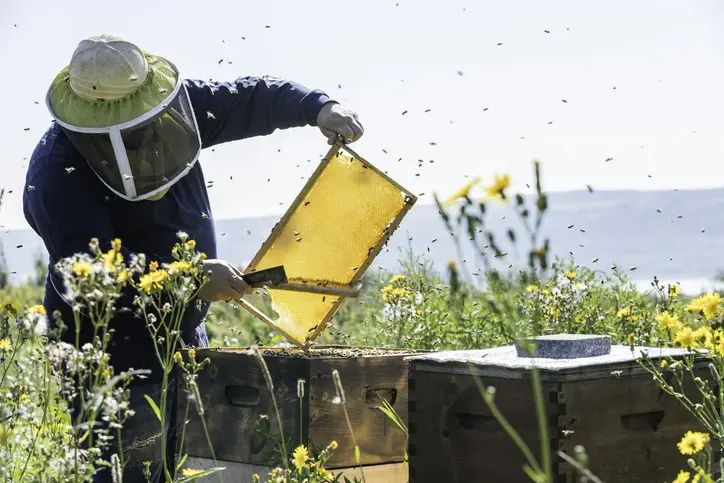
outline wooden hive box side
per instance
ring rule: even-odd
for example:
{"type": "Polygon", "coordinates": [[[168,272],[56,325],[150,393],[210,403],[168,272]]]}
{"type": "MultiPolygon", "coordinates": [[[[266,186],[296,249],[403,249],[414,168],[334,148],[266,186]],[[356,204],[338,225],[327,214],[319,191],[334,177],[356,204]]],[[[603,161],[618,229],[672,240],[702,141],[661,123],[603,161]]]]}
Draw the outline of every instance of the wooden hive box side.
{"type": "MultiPolygon", "coordinates": [[[[561,400],[565,408],[559,418],[559,426],[561,430],[560,449],[572,456],[575,445],[584,445],[589,461],[589,467],[594,474],[608,483],[669,481],[675,477],[679,470],[688,468],[687,457],[680,454],[676,445],[687,430],[702,430],[691,414],[673,397],[662,391],[648,373],[641,372],[632,374],[612,374],[607,378],[562,383],[561,400]]],[[[575,471],[569,466],[561,463],[560,470],[567,475],[565,481],[574,482],[575,471]]],[[[696,396],[697,391],[690,377],[685,391],[688,396],[696,396]]],[[[696,375],[703,378],[711,378],[707,367],[701,367],[695,370],[696,375]]]]}
{"type": "MultiPolygon", "coordinates": [[[[196,350],[196,358],[199,362],[208,356],[211,362],[198,376],[197,384],[202,399],[205,412],[204,416],[216,456],[220,460],[261,465],[272,464],[278,456],[277,448],[272,439],[264,436],[264,431],[279,439],[279,429],[271,397],[259,361],[251,353],[211,350],[196,350]]],[[[308,379],[309,361],[304,359],[267,356],[265,360],[274,384],[274,394],[281,417],[285,439],[299,438],[299,402],[297,396],[297,379],[308,379]]],[[[189,401],[188,395],[181,380],[178,397],[179,425],[188,409],[188,421],[185,431],[184,447],[188,455],[205,458],[212,458],[202,424],[194,403],[189,401]]]]}
{"type": "MultiPolygon", "coordinates": [[[[409,377],[410,463],[410,482],[418,483],[446,481],[451,483],[477,481],[521,483],[530,481],[521,468],[527,462],[521,452],[495,418],[483,400],[473,376],[457,373],[418,371],[412,369],[409,377]]],[[[496,387],[495,399],[496,405],[536,456],[540,455],[537,420],[530,379],[482,378],[484,385],[496,387]]],[[[544,382],[545,408],[549,426],[550,447],[555,448],[555,425],[557,421],[557,384],[544,382]]]]}
{"type": "Polygon", "coordinates": [[[403,423],[407,426],[407,364],[403,359],[405,355],[368,356],[348,359],[343,358],[311,359],[310,396],[310,427],[309,434],[310,446],[324,448],[333,440],[340,445],[328,463],[329,468],[351,467],[356,465],[353,441],[349,433],[341,404],[335,404],[336,390],[332,375],[334,369],[338,370],[346,398],[346,407],[360,450],[362,465],[370,465],[403,461],[407,442],[407,435],[377,407],[380,403],[380,395],[390,402],[403,423]]]}

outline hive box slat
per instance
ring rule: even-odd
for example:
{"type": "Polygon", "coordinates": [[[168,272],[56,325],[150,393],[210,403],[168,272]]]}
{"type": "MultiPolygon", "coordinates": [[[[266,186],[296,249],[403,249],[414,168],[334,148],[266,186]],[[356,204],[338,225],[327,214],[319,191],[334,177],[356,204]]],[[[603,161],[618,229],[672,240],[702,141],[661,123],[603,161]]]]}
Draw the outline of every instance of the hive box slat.
{"type": "MultiPolygon", "coordinates": [[[[335,403],[336,392],[331,373],[338,369],[346,396],[346,406],[360,451],[363,465],[376,465],[403,461],[408,437],[378,407],[380,394],[393,405],[403,422],[407,424],[407,364],[403,359],[416,351],[389,351],[374,349],[372,354],[356,357],[326,357],[304,358],[285,355],[284,351],[264,357],[272,379],[285,438],[292,439],[291,448],[301,443],[320,450],[334,440],[340,445],[327,464],[328,469],[355,466],[354,446],[347,427],[342,405],[335,403]],[[297,396],[297,382],[300,378],[305,381],[304,397],[301,402],[297,396]]],[[[212,364],[201,372],[197,382],[205,411],[205,418],[217,459],[225,461],[258,465],[275,465],[275,448],[273,442],[256,430],[260,420],[270,435],[278,437],[279,431],[270,394],[258,361],[252,354],[242,350],[205,349],[196,351],[197,361],[209,357],[212,364]]],[[[189,407],[184,447],[190,456],[212,459],[201,422],[193,402],[190,407],[187,393],[182,388],[179,392],[178,408],[181,420],[189,407]]],[[[331,350],[339,348],[320,346],[314,350],[331,350]]],[[[368,349],[356,348],[358,352],[368,349]]]]}
{"type": "MultiPolygon", "coordinates": [[[[539,459],[540,445],[530,374],[531,363],[519,363],[507,359],[516,351],[511,346],[491,350],[442,353],[411,357],[409,377],[410,483],[446,481],[452,483],[473,481],[530,482],[522,469],[527,460],[496,420],[482,399],[470,369],[487,386],[495,386],[495,404],[539,459]]],[[[633,360],[629,347],[614,346],[611,356],[593,357],[578,363],[559,361],[552,363],[553,368],[544,368],[546,359],[539,363],[551,452],[560,450],[572,455],[575,445],[584,445],[589,458],[589,468],[606,483],[671,481],[681,469],[687,469],[686,457],[679,454],[676,444],[687,430],[701,430],[694,419],[679,402],[659,389],[651,376],[633,360]]],[[[554,472],[558,483],[576,482],[574,469],[555,457],[554,472]]],[[[706,379],[712,378],[703,359],[695,370],[695,374],[706,379]]],[[[663,353],[656,350],[649,354],[681,356],[684,351],[670,350],[663,353]]],[[[685,392],[695,394],[693,383],[685,392]]]]}
{"type": "MultiPolygon", "coordinates": [[[[218,476],[223,476],[223,482],[247,483],[252,481],[252,475],[256,474],[260,476],[261,481],[265,483],[267,474],[271,471],[271,467],[218,460],[216,465],[212,459],[189,457],[183,467],[201,470],[211,469],[217,467],[224,467],[224,471],[195,480],[210,483],[221,483],[222,479],[218,476]]],[[[356,476],[361,482],[362,472],[369,483],[408,483],[407,465],[403,463],[391,463],[378,465],[363,466],[361,471],[359,467],[341,468],[329,470],[334,475],[341,474],[352,482],[356,476]]]]}

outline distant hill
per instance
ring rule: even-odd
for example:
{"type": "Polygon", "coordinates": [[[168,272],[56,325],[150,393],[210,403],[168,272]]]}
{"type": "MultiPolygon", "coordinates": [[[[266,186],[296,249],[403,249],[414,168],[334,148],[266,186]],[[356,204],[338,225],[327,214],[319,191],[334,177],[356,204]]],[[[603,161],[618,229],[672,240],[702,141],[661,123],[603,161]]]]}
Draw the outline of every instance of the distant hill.
{"type": "MultiPolygon", "coordinates": [[[[724,211],[724,189],[707,190],[639,192],[633,191],[569,192],[549,194],[549,210],[543,222],[543,235],[551,238],[551,247],[554,254],[567,257],[572,253],[577,263],[608,271],[614,263],[625,269],[635,268],[630,274],[632,278],[646,282],[656,276],[665,281],[710,281],[724,265],[724,227],[719,218],[724,211]]],[[[455,254],[454,245],[441,220],[434,205],[419,204],[412,209],[390,241],[387,248],[374,262],[373,267],[396,268],[400,249],[410,247],[416,253],[424,254],[440,271],[455,254]]],[[[216,220],[219,256],[238,264],[245,264],[257,251],[279,217],[216,220]]],[[[17,282],[32,273],[35,255],[45,256],[41,240],[31,231],[11,231],[0,234],[9,267],[14,272],[12,280],[17,282]]],[[[510,253],[505,263],[515,259],[515,252],[506,244],[505,233],[508,228],[514,228],[519,239],[524,240],[525,235],[517,216],[509,206],[488,202],[487,225],[510,253]]],[[[474,257],[468,241],[462,236],[463,255],[471,265],[474,257]]]]}

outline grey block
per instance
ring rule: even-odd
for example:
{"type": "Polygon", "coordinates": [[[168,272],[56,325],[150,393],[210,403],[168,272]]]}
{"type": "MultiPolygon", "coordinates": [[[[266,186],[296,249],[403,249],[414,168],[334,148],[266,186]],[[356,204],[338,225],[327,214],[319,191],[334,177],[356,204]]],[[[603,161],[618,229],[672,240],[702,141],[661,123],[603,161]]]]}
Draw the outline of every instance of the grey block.
{"type": "Polygon", "coordinates": [[[577,334],[557,334],[543,336],[533,337],[527,340],[534,342],[535,348],[535,354],[529,355],[526,351],[517,341],[515,344],[516,352],[518,357],[531,357],[551,359],[576,359],[586,357],[602,356],[611,353],[611,340],[609,336],[601,335],[577,334]]]}

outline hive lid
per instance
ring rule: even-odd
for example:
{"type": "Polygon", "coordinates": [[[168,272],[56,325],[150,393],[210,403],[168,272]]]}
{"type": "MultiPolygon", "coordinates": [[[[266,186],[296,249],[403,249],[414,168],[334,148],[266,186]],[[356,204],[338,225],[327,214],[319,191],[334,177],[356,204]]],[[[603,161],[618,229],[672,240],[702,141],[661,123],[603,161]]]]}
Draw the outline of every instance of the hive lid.
{"type": "Polygon", "coordinates": [[[437,372],[466,375],[473,374],[485,377],[497,377],[509,379],[528,379],[531,368],[538,367],[543,381],[557,382],[627,376],[646,372],[638,363],[644,352],[650,359],[660,359],[664,357],[681,357],[691,353],[687,350],[670,348],[634,347],[633,352],[630,346],[612,345],[610,353],[604,355],[569,359],[519,357],[515,346],[511,345],[492,349],[440,352],[426,355],[412,356],[405,359],[410,363],[410,369],[425,372],[437,372]]]}

